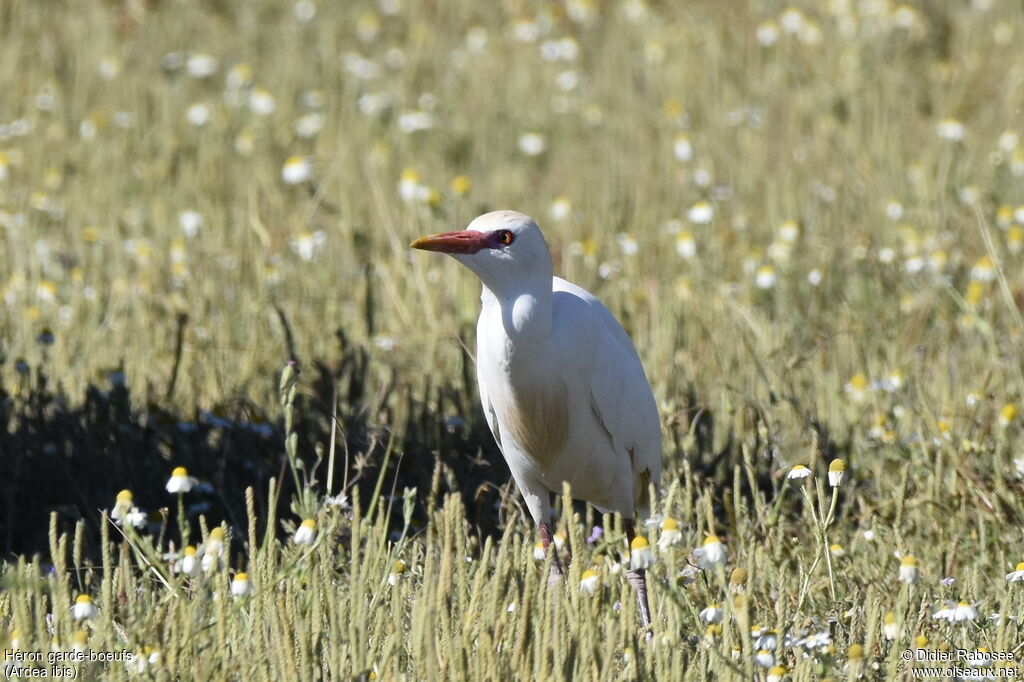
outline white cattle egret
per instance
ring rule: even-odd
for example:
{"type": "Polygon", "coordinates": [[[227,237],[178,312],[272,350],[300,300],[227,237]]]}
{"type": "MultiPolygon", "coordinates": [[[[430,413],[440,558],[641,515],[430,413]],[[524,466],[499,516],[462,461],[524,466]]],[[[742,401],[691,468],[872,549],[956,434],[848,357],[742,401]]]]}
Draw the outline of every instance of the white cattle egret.
{"type": "MultiPolygon", "coordinates": [[[[496,211],[476,218],[465,230],[432,235],[413,242],[412,248],[447,253],[474,272],[482,282],[482,306],[477,329],[477,376],[484,415],[539,531],[545,551],[552,544],[550,492],[559,492],[566,481],[574,495],[605,511],[619,512],[624,518],[628,542],[635,540],[634,513],[650,509],[649,485],[659,483],[661,451],[660,421],[654,397],[635,348],[622,326],[599,300],[582,288],[553,275],[550,251],[534,219],[514,211],[496,211]]],[[[640,567],[627,573],[636,592],[643,626],[651,624],[644,569],[640,567]]],[[[556,552],[553,569],[561,571],[556,552]]]]}

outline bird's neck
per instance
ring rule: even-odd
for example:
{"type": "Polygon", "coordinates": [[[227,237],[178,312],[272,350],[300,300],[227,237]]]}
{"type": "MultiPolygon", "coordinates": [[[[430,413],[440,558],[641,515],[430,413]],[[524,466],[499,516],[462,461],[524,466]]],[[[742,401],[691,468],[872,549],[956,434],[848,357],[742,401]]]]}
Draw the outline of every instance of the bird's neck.
{"type": "Polygon", "coordinates": [[[508,338],[516,342],[541,342],[547,338],[552,329],[552,287],[550,277],[545,286],[538,282],[531,286],[524,286],[502,291],[500,296],[484,285],[482,299],[484,306],[495,306],[500,315],[501,323],[508,338]]]}

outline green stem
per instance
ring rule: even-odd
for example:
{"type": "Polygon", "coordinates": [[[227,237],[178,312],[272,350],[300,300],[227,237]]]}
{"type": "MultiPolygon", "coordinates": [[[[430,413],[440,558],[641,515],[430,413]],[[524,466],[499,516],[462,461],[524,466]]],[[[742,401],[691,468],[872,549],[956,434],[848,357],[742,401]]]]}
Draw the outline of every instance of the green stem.
{"type": "Polygon", "coordinates": [[[182,547],[181,545],[182,550],[188,546],[190,531],[186,519],[183,498],[183,493],[178,493],[178,516],[179,532],[181,537],[182,547]]]}

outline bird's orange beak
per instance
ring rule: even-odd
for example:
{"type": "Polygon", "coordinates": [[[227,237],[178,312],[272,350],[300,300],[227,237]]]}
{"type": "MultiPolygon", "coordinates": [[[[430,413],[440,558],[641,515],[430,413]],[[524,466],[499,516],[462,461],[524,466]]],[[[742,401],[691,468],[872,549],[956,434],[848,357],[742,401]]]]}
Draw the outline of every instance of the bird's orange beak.
{"type": "Polygon", "coordinates": [[[488,234],[469,230],[464,230],[436,234],[420,238],[411,243],[411,248],[450,254],[472,254],[489,247],[488,234]]]}

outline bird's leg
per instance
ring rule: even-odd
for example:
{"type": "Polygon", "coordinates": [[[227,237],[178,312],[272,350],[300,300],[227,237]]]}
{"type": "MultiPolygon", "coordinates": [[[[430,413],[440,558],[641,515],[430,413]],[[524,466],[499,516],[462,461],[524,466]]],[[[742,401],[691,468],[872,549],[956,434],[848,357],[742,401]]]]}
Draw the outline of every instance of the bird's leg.
{"type": "Polygon", "coordinates": [[[541,542],[545,552],[551,551],[552,555],[552,562],[551,571],[553,580],[557,580],[557,576],[561,576],[563,571],[557,550],[553,545],[551,529],[548,523],[546,521],[538,523],[541,542]]]}
{"type": "MultiPolygon", "coordinates": [[[[635,590],[643,628],[649,628],[651,624],[651,617],[647,594],[646,577],[646,571],[642,569],[627,571],[627,578],[635,590]]],[[[633,519],[625,519],[624,524],[627,539],[627,543],[631,545],[635,535],[635,529],[633,519]]]]}

